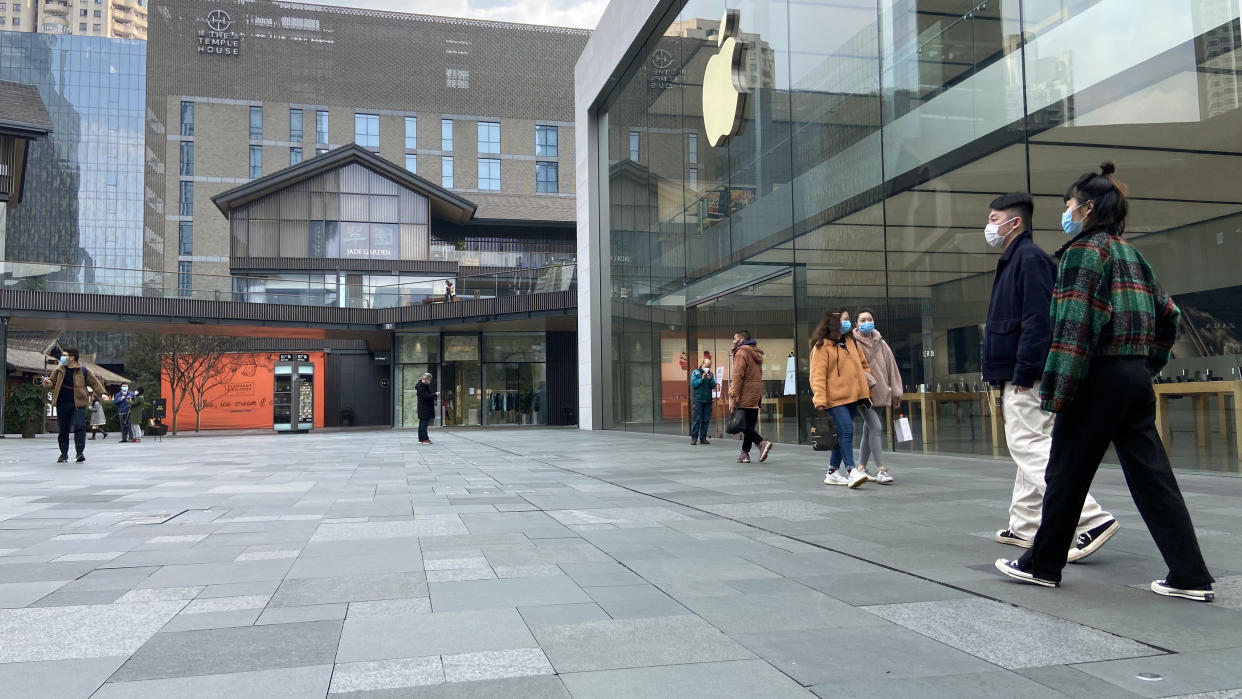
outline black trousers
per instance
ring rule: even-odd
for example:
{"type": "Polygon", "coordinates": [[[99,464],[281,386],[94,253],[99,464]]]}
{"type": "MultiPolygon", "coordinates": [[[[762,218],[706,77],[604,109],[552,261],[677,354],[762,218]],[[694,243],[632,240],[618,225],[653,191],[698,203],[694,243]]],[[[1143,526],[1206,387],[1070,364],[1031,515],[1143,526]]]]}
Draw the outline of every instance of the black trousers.
{"type": "Polygon", "coordinates": [[[86,437],[86,424],[87,408],[77,408],[73,402],[58,403],[57,408],[58,428],[58,443],[61,456],[68,456],[70,430],[73,432],[74,442],[76,453],[80,455],[84,453],[86,437]]]}
{"type": "Polygon", "coordinates": [[[1113,444],[1134,501],[1169,570],[1166,581],[1177,588],[1194,588],[1213,582],[1202,557],[1189,513],[1155,425],[1155,397],[1145,358],[1129,357],[1092,359],[1087,376],[1070,404],[1055,417],[1050,458],[1045,474],[1046,484],[1041,523],[1030,550],[1019,560],[1020,569],[1059,582],[1091,482],[1109,445],[1113,444]]]}
{"type": "Polygon", "coordinates": [[[130,441],[130,435],[131,431],[130,426],[130,411],[127,410],[123,412],[118,412],[118,417],[120,425],[121,442],[125,442],[130,441]]]}
{"type": "Polygon", "coordinates": [[[428,431],[428,427],[431,421],[431,418],[420,418],[418,428],[418,441],[429,441],[428,431]]]}
{"type": "Polygon", "coordinates": [[[764,438],[756,431],[755,427],[758,421],[759,409],[754,408],[752,409],[743,409],[745,418],[744,426],[742,431],[743,441],[741,451],[745,452],[749,452],[752,445],[756,445],[764,441],[764,438]]]}

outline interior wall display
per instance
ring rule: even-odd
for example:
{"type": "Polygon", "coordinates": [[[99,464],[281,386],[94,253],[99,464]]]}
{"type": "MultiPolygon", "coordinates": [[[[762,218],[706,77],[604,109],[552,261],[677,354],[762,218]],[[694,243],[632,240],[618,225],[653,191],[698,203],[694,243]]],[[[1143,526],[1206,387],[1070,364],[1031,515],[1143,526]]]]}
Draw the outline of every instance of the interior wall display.
{"type": "Polygon", "coordinates": [[[1180,294],[1173,296],[1182,313],[1178,337],[1173,350],[1175,358],[1207,357],[1242,354],[1242,309],[1236,302],[1242,292],[1242,285],[1225,288],[1180,294]]]}

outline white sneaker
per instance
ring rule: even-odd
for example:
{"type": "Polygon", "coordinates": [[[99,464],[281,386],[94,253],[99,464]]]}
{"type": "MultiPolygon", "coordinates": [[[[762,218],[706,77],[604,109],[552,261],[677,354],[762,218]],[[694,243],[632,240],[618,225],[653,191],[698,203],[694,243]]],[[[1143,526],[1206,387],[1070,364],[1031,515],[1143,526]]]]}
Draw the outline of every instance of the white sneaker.
{"type": "Polygon", "coordinates": [[[881,484],[893,484],[894,478],[885,469],[881,469],[873,480],[881,484]]]}
{"type": "Polygon", "coordinates": [[[866,476],[869,482],[878,482],[878,478],[874,475],[864,466],[860,466],[855,469],[860,472],[866,476]]]}
{"type": "Polygon", "coordinates": [[[857,469],[853,469],[847,474],[846,478],[848,486],[853,489],[859,487],[868,481],[868,477],[865,472],[857,469]]]}
{"type": "Polygon", "coordinates": [[[841,475],[839,471],[828,471],[823,481],[825,485],[843,486],[848,485],[848,480],[841,475]]]}

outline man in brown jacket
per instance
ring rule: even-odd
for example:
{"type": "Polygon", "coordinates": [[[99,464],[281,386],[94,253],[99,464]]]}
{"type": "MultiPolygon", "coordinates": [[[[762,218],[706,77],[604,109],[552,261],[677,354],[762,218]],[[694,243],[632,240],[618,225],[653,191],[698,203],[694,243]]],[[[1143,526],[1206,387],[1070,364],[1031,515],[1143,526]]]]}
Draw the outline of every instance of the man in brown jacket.
{"type": "Polygon", "coordinates": [[[51,390],[52,400],[56,402],[59,432],[58,441],[60,453],[57,463],[68,462],[69,432],[73,431],[78,463],[84,462],[86,424],[91,397],[87,390],[88,385],[101,400],[110,400],[104,385],[94,374],[88,372],[80,363],[79,351],[75,348],[67,348],[59,358],[59,365],[48,378],[43,379],[43,387],[51,390]]]}
{"type": "Polygon", "coordinates": [[[737,463],[750,463],[749,451],[753,443],[760,448],[759,462],[764,462],[768,457],[773,446],[771,442],[764,439],[755,429],[763,395],[762,370],[763,350],[759,349],[749,331],[741,330],[734,334],[732,349],[733,359],[729,389],[730,411],[742,410],[744,414],[743,434],[743,443],[737,463]]]}

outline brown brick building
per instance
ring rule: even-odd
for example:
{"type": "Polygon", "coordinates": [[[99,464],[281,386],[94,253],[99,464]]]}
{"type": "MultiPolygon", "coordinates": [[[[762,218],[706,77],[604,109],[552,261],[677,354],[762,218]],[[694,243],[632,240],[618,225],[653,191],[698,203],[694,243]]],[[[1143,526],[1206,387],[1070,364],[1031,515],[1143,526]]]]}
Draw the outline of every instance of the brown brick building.
{"type": "MultiPolygon", "coordinates": [[[[447,269],[453,262],[462,269],[528,266],[572,259],[575,173],[572,69],[589,35],[587,31],[290,3],[184,0],[157,0],[151,4],[147,68],[147,113],[143,264],[151,285],[178,275],[199,289],[217,274],[221,290],[227,289],[230,275],[288,275],[300,266],[290,259],[261,268],[231,248],[228,222],[212,203],[212,196],[353,142],[478,206],[469,224],[431,221],[429,250],[402,252],[399,266],[376,260],[375,271],[413,273],[447,269]]],[[[349,269],[366,271],[367,263],[351,259],[349,269]]],[[[321,261],[310,267],[321,271],[332,264],[321,261]]]]}

